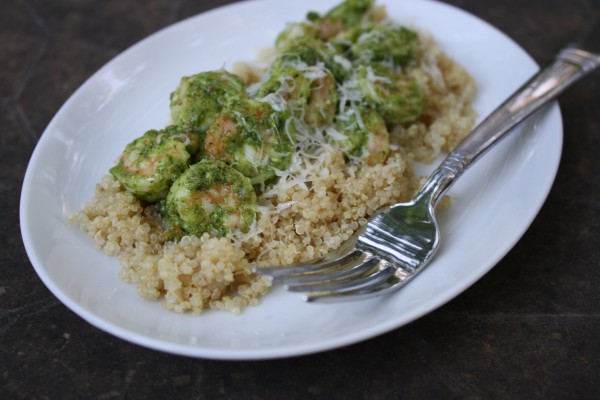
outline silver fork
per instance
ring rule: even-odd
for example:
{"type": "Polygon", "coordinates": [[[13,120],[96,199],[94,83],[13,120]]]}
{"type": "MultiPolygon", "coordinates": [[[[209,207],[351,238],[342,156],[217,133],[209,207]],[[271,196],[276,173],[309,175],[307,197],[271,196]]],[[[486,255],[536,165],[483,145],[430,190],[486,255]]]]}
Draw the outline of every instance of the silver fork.
{"type": "Polygon", "coordinates": [[[553,62],[536,74],[484,120],[456,147],[430,176],[420,191],[412,201],[393,205],[380,210],[361,228],[337,250],[318,258],[286,267],[267,267],[255,268],[256,273],[271,276],[274,283],[283,283],[289,291],[306,293],[305,301],[334,301],[372,297],[391,292],[402,287],[426,267],[439,247],[440,235],[434,212],[436,204],[459,176],[513,128],[568,87],[600,65],[600,28],[597,22],[582,42],[562,49],[553,62]]]}

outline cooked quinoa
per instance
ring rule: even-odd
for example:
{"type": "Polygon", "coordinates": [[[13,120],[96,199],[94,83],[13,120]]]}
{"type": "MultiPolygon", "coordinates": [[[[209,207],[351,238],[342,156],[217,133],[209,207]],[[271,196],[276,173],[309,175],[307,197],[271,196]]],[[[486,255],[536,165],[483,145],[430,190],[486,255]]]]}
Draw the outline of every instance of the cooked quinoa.
{"type": "MultiPolygon", "coordinates": [[[[399,126],[390,134],[392,150],[384,163],[369,165],[365,163],[349,163],[342,152],[326,146],[318,152],[318,157],[296,157],[295,173],[284,174],[273,184],[265,187],[258,195],[258,213],[249,231],[218,238],[205,233],[199,237],[185,236],[177,241],[167,241],[165,221],[154,205],[145,205],[107,173],[97,185],[94,196],[71,220],[82,228],[107,255],[118,257],[121,267],[119,274],[121,279],[136,285],[138,293],[143,299],[161,301],[165,309],[181,312],[200,313],[207,309],[225,310],[238,314],[248,305],[257,305],[261,296],[267,293],[271,285],[269,279],[252,273],[253,265],[276,266],[289,264],[326,254],[350,237],[378,208],[408,199],[418,190],[420,177],[414,175],[412,165],[415,161],[430,162],[441,153],[454,147],[472,128],[475,116],[471,106],[475,86],[467,72],[439,49],[432,38],[421,33],[414,63],[406,67],[406,74],[417,82],[424,94],[425,108],[421,116],[413,122],[399,126]]],[[[245,73],[237,72],[248,81],[259,80],[260,72],[245,65],[245,73]]]]}

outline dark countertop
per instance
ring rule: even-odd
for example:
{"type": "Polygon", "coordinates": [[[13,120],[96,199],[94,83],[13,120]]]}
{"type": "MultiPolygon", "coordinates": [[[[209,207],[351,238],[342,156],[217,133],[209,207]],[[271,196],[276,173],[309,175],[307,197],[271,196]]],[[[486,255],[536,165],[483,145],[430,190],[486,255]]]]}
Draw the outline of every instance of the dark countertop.
{"type": "MultiPolygon", "coordinates": [[[[144,37],[174,22],[228,2],[179,0],[172,1],[4,0],[0,6],[0,59],[1,117],[0,276],[0,399],[34,398],[66,399],[89,398],[225,398],[258,399],[359,398],[363,399],[428,398],[593,399],[600,394],[600,162],[600,73],[577,85],[560,98],[564,127],[564,151],[556,182],[542,210],[522,239],[496,267],[456,299],[411,324],[368,341],[325,353],[280,360],[248,362],[227,362],[186,358],[153,351],[125,342],[90,325],[60,303],[38,279],[24,251],[19,228],[19,195],[27,163],[36,143],[53,115],[78,86],[111,58],[144,37]]],[[[538,63],[545,63],[595,15],[600,15],[600,0],[550,0],[510,1],[454,0],[449,2],[497,26],[529,52],[538,63]]]]}

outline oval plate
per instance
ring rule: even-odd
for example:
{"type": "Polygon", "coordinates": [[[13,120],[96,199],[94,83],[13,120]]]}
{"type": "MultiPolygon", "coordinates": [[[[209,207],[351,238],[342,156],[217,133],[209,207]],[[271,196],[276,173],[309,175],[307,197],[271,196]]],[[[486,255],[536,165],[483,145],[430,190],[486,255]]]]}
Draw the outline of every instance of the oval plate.
{"type": "MultiPolygon", "coordinates": [[[[303,304],[301,297],[276,288],[256,307],[247,308],[239,317],[221,312],[207,312],[201,316],[185,315],[164,311],[159,303],[141,300],[134,286],[118,280],[119,261],[96,250],[92,239],[66,221],[66,216],[81,209],[93,194],[94,186],[112,165],[126,144],[146,130],[167,125],[170,93],[184,75],[230,66],[238,60],[254,60],[261,49],[270,46],[287,21],[301,21],[308,10],[324,11],[337,4],[337,0],[286,1],[268,0],[243,2],[216,9],[172,25],[131,47],[104,66],[77,90],[55,116],[40,139],[29,164],[22,191],[20,215],[23,240],[31,262],[45,285],[69,308],[95,326],[128,341],[157,350],[189,356],[219,359],[265,359],[312,353],[351,344],[396,329],[446,303],[484,275],[512,248],[534,219],[549,192],[557,170],[562,146],[562,121],[556,103],[486,155],[452,188],[453,206],[440,219],[443,240],[441,250],[429,267],[404,289],[391,296],[365,301],[331,305],[303,304]]],[[[421,0],[397,2],[384,0],[391,18],[433,34],[444,51],[471,72],[479,87],[474,105],[479,115],[486,115],[539,68],[521,48],[495,28],[469,14],[445,4],[421,0]]]]}

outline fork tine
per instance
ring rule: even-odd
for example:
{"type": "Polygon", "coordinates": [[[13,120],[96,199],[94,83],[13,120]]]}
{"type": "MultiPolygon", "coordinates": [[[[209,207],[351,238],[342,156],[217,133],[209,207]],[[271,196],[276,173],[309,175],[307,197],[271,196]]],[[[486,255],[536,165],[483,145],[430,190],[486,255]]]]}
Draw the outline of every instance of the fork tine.
{"type": "Polygon", "coordinates": [[[345,301],[364,300],[373,297],[378,297],[384,291],[388,290],[396,285],[388,280],[367,289],[360,289],[342,292],[307,293],[304,297],[304,301],[311,303],[335,303],[345,301]]]}
{"type": "Polygon", "coordinates": [[[305,302],[336,303],[343,301],[348,301],[361,300],[381,296],[384,292],[388,292],[399,289],[412,279],[416,274],[400,267],[393,276],[379,283],[366,288],[364,288],[353,290],[333,292],[307,293],[304,297],[305,302]]]}
{"type": "Polygon", "coordinates": [[[273,277],[273,282],[284,284],[288,287],[298,287],[319,282],[325,282],[336,281],[344,279],[350,279],[356,277],[360,277],[373,268],[373,266],[380,261],[375,259],[371,254],[361,252],[359,256],[346,259],[343,263],[332,265],[330,268],[322,270],[317,273],[276,276],[273,277]]]}
{"type": "Polygon", "coordinates": [[[326,255],[303,262],[284,267],[255,267],[254,272],[259,274],[272,276],[272,278],[315,273],[340,265],[344,265],[350,263],[354,259],[360,258],[365,253],[362,251],[352,247],[346,248],[342,247],[335,251],[326,255]]]}
{"type": "Polygon", "coordinates": [[[366,261],[371,266],[370,270],[377,269],[372,273],[365,273],[362,277],[349,279],[342,279],[334,281],[327,281],[313,284],[294,286],[290,286],[286,289],[293,292],[313,292],[317,293],[338,292],[342,292],[361,289],[365,289],[375,285],[379,284],[394,275],[396,268],[392,265],[375,257],[366,261]],[[381,268],[384,264],[385,268],[381,268]]]}

